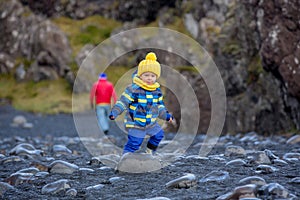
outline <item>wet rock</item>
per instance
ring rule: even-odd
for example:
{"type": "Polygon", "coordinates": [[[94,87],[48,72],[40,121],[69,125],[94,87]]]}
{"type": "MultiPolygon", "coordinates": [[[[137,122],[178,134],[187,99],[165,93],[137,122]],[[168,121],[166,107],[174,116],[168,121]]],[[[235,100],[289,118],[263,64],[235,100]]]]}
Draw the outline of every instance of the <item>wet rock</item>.
{"type": "Polygon", "coordinates": [[[39,169],[34,167],[32,167],[28,168],[22,169],[16,172],[17,173],[30,173],[34,174],[34,175],[40,171],[39,169]]]}
{"type": "Polygon", "coordinates": [[[278,169],[274,167],[267,165],[261,165],[257,166],[255,173],[256,172],[257,173],[261,173],[265,174],[272,173],[276,171],[278,171],[278,169]]]}
{"type": "Polygon", "coordinates": [[[94,172],[95,170],[88,168],[79,168],[79,171],[82,172],[94,172]]]}
{"type": "Polygon", "coordinates": [[[19,173],[14,173],[10,175],[11,176],[7,178],[6,181],[8,183],[11,185],[15,185],[15,186],[20,184],[25,183],[31,182],[37,179],[33,176],[35,175],[31,173],[23,173],[17,172],[19,173]]]}
{"type": "Polygon", "coordinates": [[[72,154],[72,151],[65,146],[63,145],[54,145],[52,149],[56,156],[65,155],[72,154]]]}
{"type": "Polygon", "coordinates": [[[285,155],[284,153],[283,159],[287,161],[299,161],[300,157],[300,153],[286,153],[285,155]]]}
{"type": "Polygon", "coordinates": [[[34,175],[37,177],[43,178],[49,175],[49,172],[47,172],[41,171],[43,172],[39,172],[34,175]]]}
{"type": "Polygon", "coordinates": [[[195,186],[197,184],[196,177],[194,174],[191,174],[189,173],[185,175],[174,180],[170,181],[165,185],[167,189],[168,188],[189,188],[195,186]]]}
{"type": "Polygon", "coordinates": [[[246,151],[241,146],[237,146],[231,145],[227,147],[226,146],[225,152],[225,156],[242,156],[246,155],[246,151]]]}
{"type": "Polygon", "coordinates": [[[68,190],[67,189],[66,194],[68,196],[75,197],[77,194],[77,190],[73,188],[72,188],[68,190]]]}
{"type": "Polygon", "coordinates": [[[242,178],[239,182],[239,185],[241,185],[254,184],[258,186],[262,186],[266,184],[266,182],[263,178],[256,176],[249,176],[251,177],[247,177],[243,179],[242,178]]]}
{"type": "Polygon", "coordinates": [[[257,187],[255,184],[249,184],[247,185],[239,186],[235,188],[233,192],[233,196],[237,196],[239,198],[237,199],[246,198],[253,198],[257,197],[255,195],[257,187]]]}
{"type": "Polygon", "coordinates": [[[27,121],[25,117],[21,115],[18,115],[14,117],[13,120],[12,124],[10,125],[14,127],[23,126],[23,123],[24,125],[27,121]]]}
{"type": "Polygon", "coordinates": [[[278,198],[287,198],[289,194],[288,190],[287,190],[281,185],[277,183],[270,183],[266,185],[265,185],[260,188],[259,189],[258,193],[263,197],[267,197],[275,199],[278,198]]]}
{"type": "Polygon", "coordinates": [[[171,199],[164,197],[155,197],[153,198],[139,199],[136,200],[171,200],[171,199]]]}
{"type": "Polygon", "coordinates": [[[5,157],[1,159],[0,158],[0,163],[3,164],[9,163],[12,162],[25,162],[25,160],[18,156],[8,156],[10,157],[5,157]]]}
{"type": "Polygon", "coordinates": [[[229,178],[229,173],[226,171],[212,171],[212,172],[208,174],[199,180],[200,183],[213,182],[221,182],[229,178]]]}
{"type": "Polygon", "coordinates": [[[295,144],[300,142],[300,135],[295,135],[293,136],[286,141],[287,144],[295,144]]]}
{"type": "Polygon", "coordinates": [[[226,163],[225,166],[245,166],[246,164],[246,162],[244,160],[240,159],[234,159],[236,160],[232,160],[226,163]]]}
{"type": "Polygon", "coordinates": [[[42,187],[42,194],[56,194],[62,191],[65,191],[70,188],[70,185],[67,183],[70,182],[66,179],[60,179],[60,180],[50,183],[42,187]]]}
{"type": "Polygon", "coordinates": [[[248,133],[241,138],[240,141],[243,142],[253,142],[258,141],[258,136],[256,132],[250,132],[248,133]]]}
{"type": "Polygon", "coordinates": [[[218,197],[216,200],[229,200],[233,199],[233,192],[228,192],[230,193],[227,193],[218,197]]]}
{"type": "Polygon", "coordinates": [[[104,171],[109,171],[113,170],[113,168],[105,166],[101,167],[100,166],[99,170],[104,171]]]}
{"type": "Polygon", "coordinates": [[[75,171],[79,170],[79,167],[77,165],[69,163],[65,161],[59,160],[57,160],[53,162],[49,165],[49,172],[52,173],[67,174],[71,174],[75,171]]]}
{"type": "Polygon", "coordinates": [[[103,188],[105,186],[102,184],[97,184],[99,185],[90,186],[85,189],[87,190],[99,190],[103,188]]]}
{"type": "Polygon", "coordinates": [[[124,178],[120,177],[111,177],[111,179],[110,177],[108,181],[111,183],[113,183],[125,180],[124,178]]]}
{"type": "Polygon", "coordinates": [[[269,158],[271,161],[277,159],[279,159],[279,157],[277,156],[271,151],[267,149],[265,149],[264,152],[269,158]]]}
{"type": "Polygon", "coordinates": [[[29,156],[27,157],[36,156],[41,156],[43,155],[43,151],[39,150],[36,150],[34,146],[30,144],[26,143],[22,143],[16,146],[12,149],[11,149],[9,153],[10,155],[29,156]]]}
{"type": "Polygon", "coordinates": [[[223,155],[211,155],[207,157],[212,160],[222,161],[226,161],[226,160],[223,155]]]}
{"type": "Polygon", "coordinates": [[[117,166],[117,170],[122,172],[137,173],[141,173],[155,171],[160,170],[162,167],[160,160],[159,160],[151,155],[150,154],[140,153],[141,154],[135,153],[126,153],[121,157],[120,161],[117,166]]]}
{"type": "Polygon", "coordinates": [[[32,145],[28,143],[23,143],[19,144],[9,151],[9,154],[12,155],[16,154],[16,152],[19,148],[23,148],[29,150],[35,150],[35,147],[32,145]]]}
{"type": "Polygon", "coordinates": [[[280,159],[276,159],[272,161],[273,164],[278,166],[282,166],[287,165],[289,164],[285,161],[280,159]]]}
{"type": "Polygon", "coordinates": [[[259,164],[271,164],[271,162],[269,158],[264,151],[257,151],[255,152],[254,152],[250,154],[249,154],[248,158],[251,160],[248,162],[252,163],[259,164]]]}
{"type": "Polygon", "coordinates": [[[9,184],[4,182],[0,182],[0,197],[2,197],[7,190],[10,190],[15,188],[9,184]]]}
{"type": "Polygon", "coordinates": [[[101,163],[99,158],[97,157],[92,157],[90,160],[90,162],[89,160],[87,164],[92,165],[100,165],[100,163],[101,163]]]}
{"type": "Polygon", "coordinates": [[[294,184],[300,184],[300,177],[296,177],[292,179],[289,181],[289,183],[294,184]]]}

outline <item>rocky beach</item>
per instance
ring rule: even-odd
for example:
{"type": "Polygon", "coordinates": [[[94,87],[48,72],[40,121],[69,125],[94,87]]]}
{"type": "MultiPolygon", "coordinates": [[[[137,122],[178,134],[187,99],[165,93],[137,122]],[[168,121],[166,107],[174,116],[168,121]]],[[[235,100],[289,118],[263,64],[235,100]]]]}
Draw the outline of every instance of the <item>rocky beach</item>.
{"type": "MultiPolygon", "coordinates": [[[[105,142],[107,138],[115,144],[121,147],[125,142],[125,137],[113,123],[109,135],[104,138],[80,138],[77,134],[72,115],[63,114],[51,115],[39,115],[17,111],[7,105],[0,107],[1,128],[0,159],[1,167],[0,186],[0,193],[1,199],[137,199],[154,199],[158,200],[179,199],[299,199],[300,195],[300,135],[272,136],[264,137],[254,132],[232,135],[224,135],[219,138],[217,143],[209,154],[205,156],[199,156],[199,150],[206,135],[197,135],[187,152],[162,153],[153,156],[154,161],[161,160],[163,168],[155,171],[142,173],[128,173],[118,170],[114,164],[120,160],[120,154],[109,154],[109,147],[105,142]],[[105,155],[96,157],[91,154],[81,140],[89,141],[98,147],[100,152],[106,152],[105,155]],[[26,123],[31,123],[31,127],[22,127],[21,123],[16,126],[16,116],[25,118],[26,123]]],[[[175,133],[166,133],[162,146],[174,138],[175,133]]],[[[146,162],[147,159],[142,159],[138,162],[146,162]]]]}

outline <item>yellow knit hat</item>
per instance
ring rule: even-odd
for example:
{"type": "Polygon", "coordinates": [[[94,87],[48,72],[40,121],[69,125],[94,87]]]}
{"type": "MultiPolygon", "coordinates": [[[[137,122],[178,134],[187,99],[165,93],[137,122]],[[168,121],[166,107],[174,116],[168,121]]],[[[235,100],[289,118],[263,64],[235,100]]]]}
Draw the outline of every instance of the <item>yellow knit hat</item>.
{"type": "Polygon", "coordinates": [[[157,78],[159,78],[161,73],[161,69],[160,65],[157,61],[156,62],[157,58],[155,54],[156,53],[151,52],[147,54],[145,60],[143,60],[139,63],[138,68],[137,75],[139,76],[145,72],[151,72],[157,75],[157,78]]]}

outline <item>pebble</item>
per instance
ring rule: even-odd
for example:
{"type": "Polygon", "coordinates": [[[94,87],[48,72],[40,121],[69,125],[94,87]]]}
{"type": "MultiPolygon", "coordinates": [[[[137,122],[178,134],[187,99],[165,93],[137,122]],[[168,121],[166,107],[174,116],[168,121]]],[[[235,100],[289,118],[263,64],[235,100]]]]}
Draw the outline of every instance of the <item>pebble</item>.
{"type": "Polygon", "coordinates": [[[63,145],[53,145],[53,149],[52,147],[53,152],[57,155],[55,156],[65,155],[72,154],[72,151],[65,146],[63,145]]]}
{"type": "Polygon", "coordinates": [[[79,167],[77,165],[69,163],[65,161],[59,160],[57,160],[53,162],[49,165],[49,172],[52,173],[67,174],[71,174],[75,171],[79,170],[79,167]]]}
{"type": "Polygon", "coordinates": [[[138,200],[171,200],[171,199],[164,197],[155,197],[153,198],[139,199],[135,199],[138,200]]]}
{"type": "Polygon", "coordinates": [[[67,183],[70,182],[66,179],[60,179],[60,180],[50,183],[42,187],[42,194],[55,194],[61,191],[65,191],[70,188],[70,185],[67,183]]]}
{"type": "Polygon", "coordinates": [[[281,159],[276,159],[272,161],[273,164],[278,166],[282,166],[287,165],[289,164],[285,161],[281,159]]]}
{"type": "Polygon", "coordinates": [[[256,176],[249,176],[251,177],[247,177],[243,179],[242,178],[239,182],[239,185],[254,184],[258,186],[262,186],[266,184],[266,182],[263,178],[256,176]]]}
{"type": "Polygon", "coordinates": [[[34,167],[32,167],[28,168],[22,169],[16,172],[17,173],[30,173],[34,174],[34,175],[40,171],[38,168],[34,167]]]}
{"type": "Polygon", "coordinates": [[[66,196],[68,196],[75,197],[77,194],[77,190],[73,188],[70,189],[66,191],[66,196]]]}
{"type": "Polygon", "coordinates": [[[197,184],[196,177],[194,174],[188,173],[187,174],[183,176],[168,182],[168,183],[165,184],[166,188],[189,188],[195,186],[197,184]]]}
{"type": "Polygon", "coordinates": [[[272,173],[276,171],[278,171],[278,169],[272,166],[266,165],[261,165],[257,166],[257,167],[255,172],[257,173],[261,173],[265,174],[272,173]]]}
{"type": "Polygon", "coordinates": [[[35,178],[34,174],[30,173],[24,173],[16,172],[18,173],[14,173],[9,176],[5,181],[11,185],[15,185],[14,186],[24,183],[32,182],[32,181],[37,179],[35,178]]]}
{"type": "Polygon", "coordinates": [[[111,177],[110,179],[109,177],[109,182],[112,183],[113,183],[125,180],[125,178],[119,177],[111,177]]]}
{"type": "Polygon", "coordinates": [[[248,159],[251,160],[248,162],[252,163],[259,164],[271,164],[271,162],[269,158],[264,151],[257,151],[255,152],[249,153],[248,159]]]}
{"type": "Polygon", "coordinates": [[[232,160],[226,163],[225,166],[245,166],[246,164],[246,162],[244,160],[240,159],[234,159],[236,160],[232,160]]]}
{"type": "Polygon", "coordinates": [[[0,164],[4,164],[12,162],[24,162],[26,161],[22,158],[18,156],[11,156],[3,158],[0,160],[0,164]]]}
{"type": "Polygon", "coordinates": [[[284,153],[283,159],[287,161],[299,161],[300,157],[300,153],[286,153],[285,155],[284,153]]]}
{"type": "Polygon", "coordinates": [[[122,172],[135,173],[142,173],[156,171],[161,169],[162,167],[160,160],[149,154],[143,153],[138,154],[136,153],[127,153],[122,156],[120,161],[117,166],[117,170],[122,172]]]}
{"type": "Polygon", "coordinates": [[[280,198],[287,198],[289,194],[289,192],[281,185],[277,183],[270,183],[268,184],[267,184],[263,186],[258,190],[262,192],[263,192],[264,195],[273,197],[273,199],[280,198]]]}
{"type": "Polygon", "coordinates": [[[229,178],[229,173],[226,171],[212,171],[212,172],[208,174],[199,180],[200,183],[213,182],[221,182],[229,178]]]}
{"type": "Polygon", "coordinates": [[[246,154],[246,153],[245,149],[240,146],[230,145],[231,146],[227,146],[225,150],[225,156],[245,156],[246,154]]]}
{"type": "Polygon", "coordinates": [[[233,192],[233,196],[238,196],[238,199],[245,198],[245,197],[250,198],[256,197],[255,195],[257,186],[254,184],[246,184],[248,185],[239,186],[235,188],[233,192]]]}
{"type": "Polygon", "coordinates": [[[288,182],[290,183],[295,184],[300,184],[300,177],[296,177],[292,179],[288,182]]]}
{"type": "Polygon", "coordinates": [[[4,193],[8,190],[14,189],[14,187],[9,184],[5,182],[0,182],[0,197],[2,197],[4,193]]]}
{"type": "Polygon", "coordinates": [[[271,161],[277,159],[279,159],[279,157],[274,154],[271,150],[265,149],[264,152],[269,158],[271,161]]]}
{"type": "Polygon", "coordinates": [[[300,142],[300,135],[295,135],[291,137],[285,142],[288,144],[295,144],[300,142]]]}
{"type": "Polygon", "coordinates": [[[98,190],[99,190],[105,186],[102,184],[97,184],[99,185],[90,186],[85,189],[88,190],[95,190],[93,189],[98,190]]]}

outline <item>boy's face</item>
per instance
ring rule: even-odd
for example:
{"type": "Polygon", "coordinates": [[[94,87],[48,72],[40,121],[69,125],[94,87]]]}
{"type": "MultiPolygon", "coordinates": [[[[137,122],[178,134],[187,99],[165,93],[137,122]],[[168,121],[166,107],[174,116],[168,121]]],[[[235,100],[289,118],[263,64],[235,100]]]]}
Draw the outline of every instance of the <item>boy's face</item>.
{"type": "Polygon", "coordinates": [[[146,72],[140,75],[140,79],[149,85],[151,85],[155,83],[157,78],[156,76],[157,75],[151,72],[146,72]]]}

